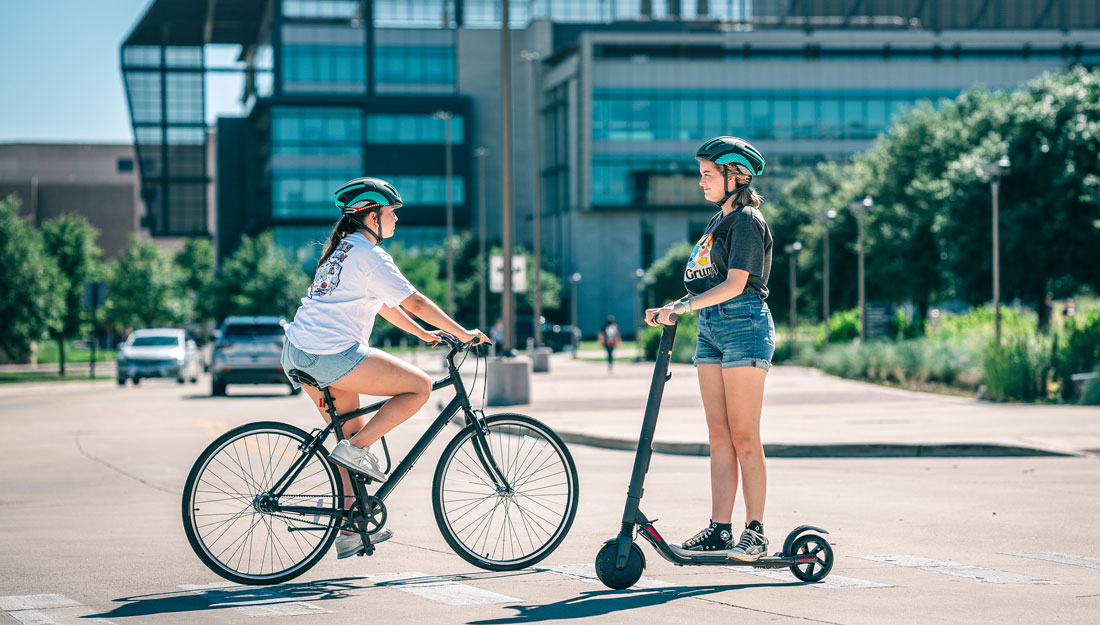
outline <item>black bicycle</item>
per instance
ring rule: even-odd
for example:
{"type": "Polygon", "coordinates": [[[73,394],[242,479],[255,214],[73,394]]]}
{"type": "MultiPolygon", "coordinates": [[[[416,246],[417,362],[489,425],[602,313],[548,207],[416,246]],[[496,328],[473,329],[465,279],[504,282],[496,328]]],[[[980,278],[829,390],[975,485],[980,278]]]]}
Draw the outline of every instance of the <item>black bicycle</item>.
{"type": "MultiPolygon", "coordinates": [[[[369,536],[385,525],[387,513],[384,502],[432,442],[453,420],[462,426],[440,456],[431,490],[435,519],[444,539],[459,556],[476,567],[496,571],[519,570],[543,560],[561,543],[572,525],[578,504],[579,486],[576,468],[567,446],[550,427],[528,416],[513,414],[486,415],[472,407],[454,358],[471,347],[448,336],[447,377],[433,384],[433,391],[453,385],[457,394],[373,494],[368,493],[369,477],[351,473],[354,504],[344,508],[344,484],[323,443],[331,432],[344,439],[341,425],[347,420],[378,411],[384,401],[343,414],[336,414],[329,391],[323,388],[331,424],[309,432],[281,422],[255,422],[227,431],[204,450],[190,471],[182,497],[182,516],[188,540],[202,562],[221,577],[243,584],[276,584],[297,577],[322,560],[341,529],[360,535],[366,556],[375,552],[369,536]]],[[[292,371],[299,381],[316,385],[307,374],[292,371]]],[[[388,473],[390,466],[389,450],[382,438],[388,473]]]]}

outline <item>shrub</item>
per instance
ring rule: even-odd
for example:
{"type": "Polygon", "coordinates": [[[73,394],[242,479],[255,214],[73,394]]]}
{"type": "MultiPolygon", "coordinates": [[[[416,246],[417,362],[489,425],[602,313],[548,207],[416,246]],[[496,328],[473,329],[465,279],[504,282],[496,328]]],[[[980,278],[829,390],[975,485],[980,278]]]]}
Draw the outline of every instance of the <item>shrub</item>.
{"type": "Polygon", "coordinates": [[[824,332],[827,328],[830,343],[848,343],[859,337],[860,331],[860,316],[858,307],[849,310],[832,313],[828,321],[818,333],[815,342],[815,349],[821,350],[824,345],[824,332]]]}
{"type": "Polygon", "coordinates": [[[1100,363],[1100,310],[1091,310],[1077,315],[1066,320],[1064,344],[1060,349],[1056,346],[1053,352],[1054,356],[1055,377],[1063,391],[1063,398],[1072,400],[1073,386],[1069,379],[1073,374],[1093,371],[1100,363]]]}
{"type": "Polygon", "coordinates": [[[1083,405],[1100,405],[1100,366],[1093,372],[1097,375],[1085,383],[1079,398],[1079,403],[1083,405]]]}
{"type": "MultiPolygon", "coordinates": [[[[691,363],[693,358],[698,334],[697,313],[689,313],[681,316],[678,324],[676,338],[673,349],[672,361],[678,363],[691,363]]],[[[647,360],[655,361],[662,331],[662,327],[651,327],[647,326],[640,332],[645,356],[647,360]]]]}
{"type": "Polygon", "coordinates": [[[1030,402],[1046,397],[1046,380],[1051,368],[1047,350],[1034,335],[1015,335],[1003,341],[1000,345],[990,343],[984,350],[982,359],[988,398],[997,401],[1005,401],[1012,400],[1030,402]]]}

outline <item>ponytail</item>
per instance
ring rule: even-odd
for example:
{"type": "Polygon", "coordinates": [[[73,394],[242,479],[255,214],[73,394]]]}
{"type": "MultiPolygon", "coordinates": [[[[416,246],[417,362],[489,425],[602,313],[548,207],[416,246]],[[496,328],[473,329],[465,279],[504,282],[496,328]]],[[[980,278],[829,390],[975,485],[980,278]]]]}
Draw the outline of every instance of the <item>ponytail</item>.
{"type": "Polygon", "coordinates": [[[323,248],[322,255],[318,263],[318,269],[324,264],[335,250],[339,243],[347,236],[356,231],[356,226],[350,216],[344,215],[335,225],[323,248]]]}
{"type": "Polygon", "coordinates": [[[762,204],[767,200],[758,193],[755,187],[749,186],[752,178],[735,171],[730,174],[733,179],[733,183],[735,187],[744,187],[741,191],[734,196],[734,207],[746,206],[759,209],[762,204]]]}

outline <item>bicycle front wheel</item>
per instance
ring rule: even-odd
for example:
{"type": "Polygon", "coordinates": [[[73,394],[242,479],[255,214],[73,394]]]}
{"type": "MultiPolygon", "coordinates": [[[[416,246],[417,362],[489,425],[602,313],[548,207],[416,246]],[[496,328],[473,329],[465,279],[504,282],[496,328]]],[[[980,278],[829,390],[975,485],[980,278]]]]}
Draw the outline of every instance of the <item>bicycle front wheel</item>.
{"type": "Polygon", "coordinates": [[[200,455],[188,476],[182,499],[183,523],[188,540],[201,561],[219,576],[234,582],[248,584],[276,584],[296,577],[315,565],[325,554],[336,537],[340,518],[325,514],[276,510],[270,504],[333,510],[343,501],[343,484],[322,446],[314,447],[276,503],[270,496],[270,489],[303,457],[299,447],[311,437],[300,428],[277,422],[260,422],[243,425],[223,434],[200,455]]]}
{"type": "Polygon", "coordinates": [[[486,450],[509,483],[510,489],[498,488],[483,462],[474,426],[467,426],[448,444],[439,461],[433,483],[433,505],[437,524],[444,538],[460,557],[479,568],[497,571],[515,570],[531,566],[548,556],[567,535],[578,506],[579,486],[576,468],[567,447],[553,430],[533,418],[516,414],[503,414],[486,418],[486,450]]]}

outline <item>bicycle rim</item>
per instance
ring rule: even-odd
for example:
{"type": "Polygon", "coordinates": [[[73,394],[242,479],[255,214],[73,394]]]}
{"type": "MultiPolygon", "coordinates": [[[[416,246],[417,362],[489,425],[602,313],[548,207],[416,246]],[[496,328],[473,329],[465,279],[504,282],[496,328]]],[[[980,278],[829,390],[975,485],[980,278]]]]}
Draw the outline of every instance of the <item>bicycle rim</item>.
{"type": "Polygon", "coordinates": [[[532,565],[551,553],[568,531],[576,512],[578,488],[575,465],[564,443],[546,426],[533,419],[516,415],[487,418],[489,451],[512,488],[512,492],[500,492],[477,456],[473,428],[467,428],[448,445],[438,467],[434,488],[437,521],[446,540],[459,555],[476,566],[492,570],[510,570],[532,565]]]}
{"type": "MultiPolygon", "coordinates": [[[[307,438],[304,432],[286,424],[252,424],[229,432],[210,446],[198,460],[188,480],[184,502],[185,525],[196,554],[216,573],[233,581],[255,584],[277,583],[297,576],[315,564],[324,554],[336,535],[338,520],[330,516],[286,512],[262,513],[253,505],[257,496],[266,493],[288,470],[301,453],[298,448],[307,438]]],[[[342,490],[337,473],[324,457],[315,450],[279,499],[281,506],[305,506],[333,509],[340,500],[342,490]]]]}

